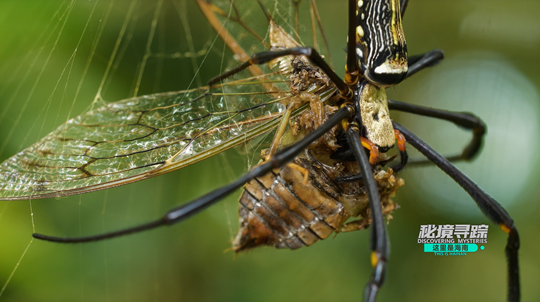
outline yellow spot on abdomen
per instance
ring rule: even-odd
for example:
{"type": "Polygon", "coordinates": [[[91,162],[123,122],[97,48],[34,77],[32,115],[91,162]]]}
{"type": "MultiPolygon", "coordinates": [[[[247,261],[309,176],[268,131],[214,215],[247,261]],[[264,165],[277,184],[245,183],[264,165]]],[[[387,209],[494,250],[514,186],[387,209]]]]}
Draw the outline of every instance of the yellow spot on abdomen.
{"type": "Polygon", "coordinates": [[[357,27],[356,31],[358,36],[361,37],[365,36],[364,35],[364,32],[361,26],[357,26],[357,27]]]}

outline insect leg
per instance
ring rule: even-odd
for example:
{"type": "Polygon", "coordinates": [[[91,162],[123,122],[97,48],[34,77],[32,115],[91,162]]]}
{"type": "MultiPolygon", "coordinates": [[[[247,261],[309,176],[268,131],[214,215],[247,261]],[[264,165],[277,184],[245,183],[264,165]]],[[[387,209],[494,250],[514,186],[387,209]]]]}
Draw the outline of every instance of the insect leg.
{"type": "Polygon", "coordinates": [[[419,71],[424,69],[428,67],[431,67],[439,63],[444,58],[444,54],[442,50],[435,49],[426,53],[409,57],[408,62],[409,67],[406,78],[408,78],[413,75],[419,71]]]}
{"type": "Polygon", "coordinates": [[[255,167],[235,181],[227,185],[217,189],[193,201],[175,208],[167,212],[162,218],[142,225],[108,233],[93,236],[65,238],[50,236],[34,233],[33,237],[38,239],[55,242],[64,243],[77,243],[103,240],[143,231],[166,225],[172,225],[181,221],[203,210],[217,202],[243,185],[251,179],[265,175],[271,171],[284,165],[295,158],[298,154],[313,142],[329,131],[335,126],[354,114],[354,110],[352,106],[345,106],[334,114],[323,124],[294,145],[277,153],[268,161],[260,165],[255,167]]]}
{"type": "Polygon", "coordinates": [[[356,231],[365,229],[369,227],[369,223],[366,222],[364,218],[360,218],[360,219],[345,223],[339,230],[340,234],[341,233],[356,231]]]}
{"type": "Polygon", "coordinates": [[[208,85],[212,85],[222,80],[234,75],[255,64],[258,65],[267,63],[277,58],[289,55],[303,55],[309,58],[311,62],[320,68],[330,79],[336,86],[341,94],[346,98],[352,95],[352,91],[350,89],[345,83],[329,66],[315,49],[311,47],[297,47],[295,48],[285,49],[283,50],[262,52],[254,54],[250,59],[239,66],[220,75],[210,80],[208,85]]]}
{"type": "MultiPolygon", "coordinates": [[[[451,161],[468,161],[473,159],[478,153],[483,143],[484,136],[487,131],[485,123],[479,118],[471,113],[461,112],[454,112],[415,105],[392,100],[388,100],[389,109],[401,111],[423,116],[431,117],[448,121],[453,123],[460,127],[473,132],[473,136],[470,142],[463,150],[461,154],[446,158],[451,161]]],[[[421,164],[430,163],[430,161],[424,161],[411,161],[411,164],[421,164]]]]}
{"type": "Polygon", "coordinates": [[[450,161],[442,156],[418,137],[406,128],[394,122],[394,128],[400,131],[405,137],[407,142],[423,154],[447,174],[467,192],[471,196],[485,216],[500,226],[502,230],[508,234],[508,241],[505,249],[508,267],[508,301],[520,301],[520,286],[519,275],[518,252],[520,244],[518,232],[511,217],[502,206],[479,187],[469,178],[454,166],[450,162],[450,161]]]}
{"type": "Polygon", "coordinates": [[[371,263],[374,268],[370,280],[366,286],[364,292],[364,302],[371,302],[375,301],[378,290],[382,285],[384,281],[386,269],[386,263],[388,259],[389,248],[380,199],[376,183],[373,176],[373,172],[363,148],[358,127],[357,125],[351,124],[354,125],[347,130],[347,138],[353,152],[363,175],[367,175],[364,180],[365,185],[367,189],[372,217],[371,234],[371,263]]]}
{"type": "Polygon", "coordinates": [[[285,132],[290,119],[291,112],[292,112],[291,108],[287,108],[284,113],[282,119],[282,120],[275,134],[270,147],[266,156],[264,160],[267,161],[272,157],[277,150],[279,143],[285,132]]]}

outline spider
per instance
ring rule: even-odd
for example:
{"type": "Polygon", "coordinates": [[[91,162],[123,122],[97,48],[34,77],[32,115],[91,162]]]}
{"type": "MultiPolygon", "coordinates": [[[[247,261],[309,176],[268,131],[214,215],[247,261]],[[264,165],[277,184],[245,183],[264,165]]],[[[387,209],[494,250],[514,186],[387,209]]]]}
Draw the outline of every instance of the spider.
{"type": "MultiPolygon", "coordinates": [[[[334,179],[339,182],[363,182],[367,190],[371,215],[371,241],[373,274],[365,290],[365,301],[373,301],[383,282],[388,254],[388,244],[377,183],[373,177],[373,166],[377,164],[378,153],[384,153],[394,145],[397,136],[402,162],[392,170],[399,171],[407,163],[407,155],[403,144],[405,140],[443,170],[467,191],[487,217],[498,224],[509,236],[506,250],[509,270],[509,301],[519,301],[519,279],[517,253],[519,246],[519,237],[512,220],[504,209],[443,157],[404,127],[390,120],[386,108],[447,120],[474,131],[473,139],[460,157],[469,159],[479,151],[485,131],[483,123],[473,115],[436,110],[387,100],[383,89],[398,83],[422,69],[433,65],[442,59],[441,51],[434,51],[418,56],[407,58],[406,47],[400,20],[408,2],[391,1],[349,1],[349,22],[346,75],[344,81],[330,68],[313,47],[292,47],[256,54],[239,67],[212,80],[212,85],[254,65],[267,63],[285,56],[304,56],[324,73],[332,84],[332,98],[339,99],[339,109],[314,130],[287,148],[280,146],[281,135],[277,135],[263,163],[229,185],[214,191],[192,202],[169,211],[163,218],[147,224],[116,232],[82,238],[59,238],[36,234],[35,238],[61,242],[80,242],[100,240],[176,223],[204,209],[251,180],[263,176],[297,158],[300,152],[338,125],[346,137],[345,150],[338,151],[340,159],[355,158],[360,170],[360,174],[334,179]],[[382,19],[376,24],[370,22],[375,15],[382,19]],[[363,149],[366,145],[370,150],[369,161],[363,149]]],[[[102,110],[90,112],[67,124],[47,137],[41,142],[9,160],[2,166],[3,198],[10,199],[41,198],[82,193],[132,182],[165,173],[191,163],[187,160],[177,163],[192,148],[210,148],[197,140],[210,137],[215,141],[220,133],[212,128],[194,128],[193,124],[199,119],[217,115],[211,112],[205,115],[190,108],[182,113],[189,119],[178,122],[170,116],[175,126],[184,126],[194,131],[176,142],[179,146],[168,145],[173,156],[163,161],[137,165],[137,170],[129,168],[126,162],[122,176],[114,177],[115,171],[107,170],[98,178],[91,166],[102,159],[87,153],[104,143],[97,140],[85,139],[84,155],[90,159],[76,167],[77,179],[54,186],[48,179],[26,179],[15,171],[25,172],[28,167],[42,169],[55,168],[28,154],[34,153],[44,157],[57,155],[48,143],[62,135],[60,141],[68,147],[77,148],[69,144],[75,138],[67,136],[78,125],[89,125],[88,121],[98,114],[105,115],[114,110],[135,112],[134,125],[141,126],[140,137],[149,136],[165,128],[148,126],[141,121],[151,120],[151,115],[170,108],[163,104],[172,94],[152,95],[152,107],[128,108],[134,100],[113,104],[102,110]]],[[[297,117],[305,107],[288,106],[279,123],[275,114],[266,118],[262,115],[242,117],[243,112],[256,113],[257,105],[252,104],[247,110],[242,108],[228,111],[224,119],[219,120],[220,130],[230,130],[241,126],[264,125],[252,127],[249,137],[254,136],[278,127],[283,130],[291,117],[297,117]]],[[[208,89],[197,89],[175,96],[182,106],[196,100],[212,102],[217,95],[208,89]]],[[[137,153],[113,154],[115,159],[137,153]]],[[[190,160],[202,160],[206,155],[201,155],[190,160]]],[[[203,9],[207,3],[199,1],[203,9]]],[[[162,151],[155,147],[155,153],[162,151]]]]}

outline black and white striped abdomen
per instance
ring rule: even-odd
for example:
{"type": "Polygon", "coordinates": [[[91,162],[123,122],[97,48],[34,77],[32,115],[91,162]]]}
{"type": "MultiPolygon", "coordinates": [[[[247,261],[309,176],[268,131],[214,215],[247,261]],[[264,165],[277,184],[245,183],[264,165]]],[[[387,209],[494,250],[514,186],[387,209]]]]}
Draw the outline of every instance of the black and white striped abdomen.
{"type": "Polygon", "coordinates": [[[357,14],[357,38],[357,54],[363,76],[374,84],[381,86],[387,86],[394,85],[402,81],[405,77],[408,70],[407,57],[407,47],[401,23],[401,19],[400,4],[399,0],[359,0],[357,14]]]}

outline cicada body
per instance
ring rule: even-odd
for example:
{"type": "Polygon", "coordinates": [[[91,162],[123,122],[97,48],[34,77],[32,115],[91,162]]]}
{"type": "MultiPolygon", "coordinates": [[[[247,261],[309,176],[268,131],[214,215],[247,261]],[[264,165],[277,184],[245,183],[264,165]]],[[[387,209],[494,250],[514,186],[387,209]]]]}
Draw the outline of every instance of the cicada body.
{"type": "MultiPolygon", "coordinates": [[[[358,168],[355,163],[332,160],[325,154],[314,155],[316,150],[307,150],[295,159],[293,163],[307,170],[310,176],[306,184],[303,180],[304,176],[300,170],[287,166],[252,180],[245,185],[243,194],[240,198],[240,207],[239,211],[241,227],[233,243],[233,249],[238,252],[263,245],[273,246],[279,248],[295,249],[311,245],[330,236],[333,232],[337,233],[365,229],[371,224],[371,214],[368,208],[368,197],[363,182],[345,183],[336,182],[336,178],[358,173],[358,168]],[[357,218],[353,221],[346,222],[351,218],[357,218]]],[[[404,181],[389,170],[378,169],[374,175],[380,195],[384,215],[391,219],[390,213],[398,207],[391,199],[397,189],[403,185],[404,181]]]]}

